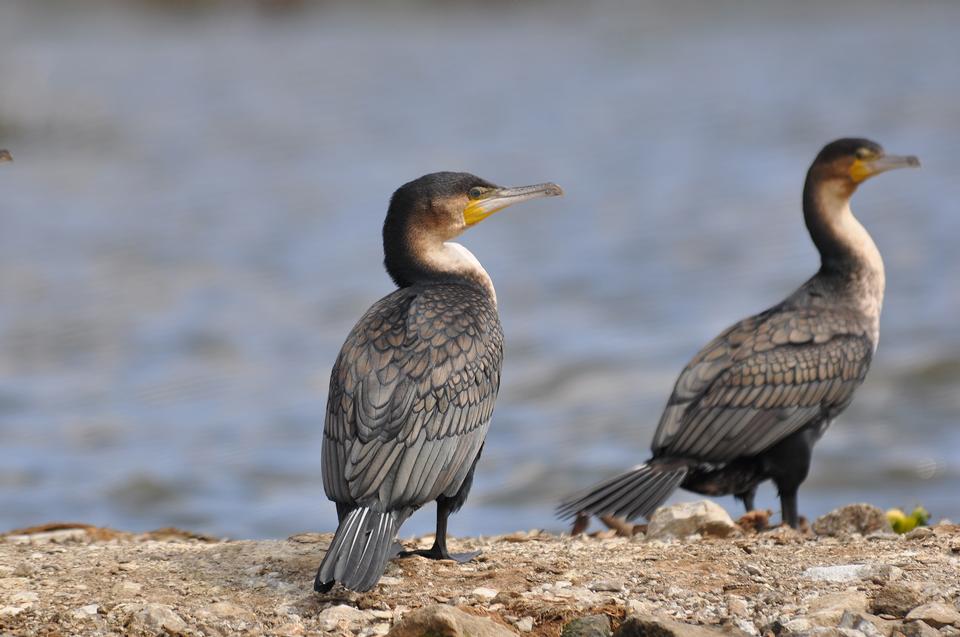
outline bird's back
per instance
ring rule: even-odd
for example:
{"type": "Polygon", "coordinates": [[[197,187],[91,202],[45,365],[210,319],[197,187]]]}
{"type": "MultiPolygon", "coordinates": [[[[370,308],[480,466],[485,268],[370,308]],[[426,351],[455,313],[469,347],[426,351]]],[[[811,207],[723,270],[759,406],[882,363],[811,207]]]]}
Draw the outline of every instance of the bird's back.
{"type": "Polygon", "coordinates": [[[502,333],[496,308],[486,292],[470,284],[450,282],[403,287],[374,304],[354,327],[344,344],[331,375],[323,445],[324,483],[328,497],[338,503],[369,506],[380,511],[419,506],[459,487],[483,443],[499,386],[502,351],[502,333]]]}
{"type": "Polygon", "coordinates": [[[824,299],[817,288],[821,287],[814,278],[781,304],[734,324],[701,349],[680,374],[652,442],[654,456],[693,458],[707,462],[725,462],[761,452],[813,422],[830,418],[846,407],[867,372],[875,345],[871,319],[841,299],[824,299]]]}

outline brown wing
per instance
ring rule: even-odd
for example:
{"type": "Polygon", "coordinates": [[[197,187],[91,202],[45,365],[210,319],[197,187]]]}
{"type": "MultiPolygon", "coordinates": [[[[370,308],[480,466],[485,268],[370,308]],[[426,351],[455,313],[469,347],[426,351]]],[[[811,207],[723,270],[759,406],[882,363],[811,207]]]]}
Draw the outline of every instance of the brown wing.
{"type": "Polygon", "coordinates": [[[708,344],[681,373],[659,424],[652,446],[655,455],[698,458],[705,461],[724,462],[759,453],[808,424],[833,417],[848,405],[856,388],[862,383],[874,352],[866,327],[856,314],[842,311],[779,306],[734,325],[708,344]]]}
{"type": "Polygon", "coordinates": [[[381,510],[420,506],[443,494],[452,495],[458,490],[482,445],[490,421],[499,384],[502,355],[502,332],[495,307],[483,292],[465,285],[446,284],[401,289],[373,305],[349,334],[331,374],[323,448],[323,472],[325,491],[330,499],[344,504],[361,504],[381,510]]]}

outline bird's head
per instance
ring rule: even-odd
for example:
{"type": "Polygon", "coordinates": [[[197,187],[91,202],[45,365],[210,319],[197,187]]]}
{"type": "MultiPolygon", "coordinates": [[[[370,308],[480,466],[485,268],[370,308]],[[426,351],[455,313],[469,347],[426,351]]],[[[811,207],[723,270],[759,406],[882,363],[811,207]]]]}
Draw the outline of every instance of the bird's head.
{"type": "Polygon", "coordinates": [[[11,153],[7,150],[3,149],[0,149],[0,163],[5,162],[9,162],[13,160],[11,153]]]}
{"type": "Polygon", "coordinates": [[[820,182],[833,182],[852,193],[860,183],[878,174],[899,168],[918,167],[920,163],[917,157],[912,155],[906,156],[886,154],[880,145],[870,140],[859,138],[843,138],[827,144],[819,153],[810,168],[810,175],[820,182]]]}
{"type": "Polygon", "coordinates": [[[401,229],[430,237],[441,242],[451,240],[467,229],[508,206],[533,199],[563,195],[562,189],[554,183],[548,183],[518,187],[501,187],[469,173],[449,172],[439,172],[426,175],[401,186],[392,197],[384,227],[385,238],[388,231],[401,229]]]}

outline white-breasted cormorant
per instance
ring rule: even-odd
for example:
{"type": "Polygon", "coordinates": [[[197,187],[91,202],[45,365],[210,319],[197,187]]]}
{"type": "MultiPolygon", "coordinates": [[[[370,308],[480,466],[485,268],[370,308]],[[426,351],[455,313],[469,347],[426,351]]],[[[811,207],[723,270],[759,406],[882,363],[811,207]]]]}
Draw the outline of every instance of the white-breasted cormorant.
{"type": "Polygon", "coordinates": [[[337,581],[350,590],[365,591],[373,587],[400,546],[394,542],[401,524],[422,505],[437,501],[436,541],[430,550],[411,552],[433,559],[470,559],[449,554],[446,545],[447,517],[461,507],[468,494],[490,421],[500,381],[502,335],[493,283],[473,253],[451,240],[498,210],[523,201],[562,194],[560,187],[552,183],[505,189],[467,173],[432,173],[403,185],[393,194],[383,228],[384,265],[399,289],[374,304],[351,330],[331,372],[322,454],[324,492],[337,506],[339,526],[315,578],[314,589],[326,593],[337,581]]]}
{"type": "Polygon", "coordinates": [[[860,183],[872,176],[892,169],[920,165],[916,157],[887,156],[879,145],[866,139],[837,139],[822,149],[808,170],[803,195],[804,218],[811,237],[821,256],[821,270],[782,302],[766,311],[738,322],[706,345],[683,370],[666,405],[652,443],[652,459],[565,500],[557,511],[567,517],[580,512],[629,518],[648,516],[678,487],[706,495],[735,495],[752,511],[757,485],[771,478],[779,491],[783,520],[793,528],[798,526],[797,492],[808,473],[813,446],[835,417],[850,404],[855,389],[863,382],[878,342],[880,313],[884,290],[884,269],[881,255],[869,234],[850,211],[849,200],[860,183]]]}

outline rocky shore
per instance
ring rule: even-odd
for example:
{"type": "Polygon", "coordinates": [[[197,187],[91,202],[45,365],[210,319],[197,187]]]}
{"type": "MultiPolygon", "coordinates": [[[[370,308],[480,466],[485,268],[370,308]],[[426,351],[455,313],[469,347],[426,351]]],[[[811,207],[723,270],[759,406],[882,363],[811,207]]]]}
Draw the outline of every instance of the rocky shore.
{"type": "MultiPolygon", "coordinates": [[[[755,635],[845,637],[960,637],[960,526],[944,522],[897,536],[886,527],[882,512],[857,504],[823,517],[802,534],[785,528],[764,529],[765,515],[746,516],[735,524],[713,505],[696,503],[661,510],[648,527],[625,528],[571,537],[531,531],[496,537],[456,539],[451,549],[483,551],[482,557],[466,565],[412,558],[392,561],[378,587],[366,594],[336,590],[325,597],[311,591],[312,577],[331,535],[306,533],[280,541],[226,541],[168,529],[140,535],[81,525],[49,525],[0,534],[0,635],[250,635],[437,636],[562,635],[566,637],[755,635]]],[[[432,537],[405,541],[409,545],[429,546],[432,537]]]]}

